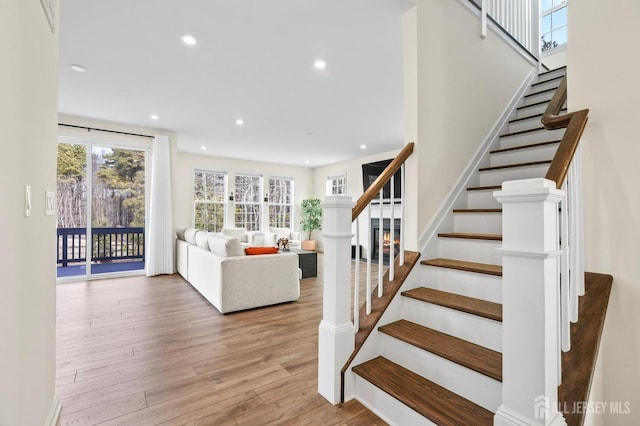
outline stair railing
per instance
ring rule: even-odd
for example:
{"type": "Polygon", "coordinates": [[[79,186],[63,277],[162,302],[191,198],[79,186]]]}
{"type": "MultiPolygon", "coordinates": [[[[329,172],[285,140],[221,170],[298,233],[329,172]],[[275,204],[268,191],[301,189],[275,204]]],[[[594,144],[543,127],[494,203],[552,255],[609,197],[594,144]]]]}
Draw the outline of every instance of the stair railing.
{"type": "Polygon", "coordinates": [[[385,248],[383,238],[384,221],[389,220],[389,242],[388,246],[389,272],[388,281],[395,280],[394,260],[396,258],[394,222],[396,218],[395,208],[395,174],[401,172],[400,220],[399,265],[404,265],[404,239],[405,162],[413,152],[414,144],[409,142],[368,188],[354,205],[350,196],[327,196],[323,204],[324,272],[323,305],[323,318],[319,327],[319,349],[318,392],[332,403],[337,405],[341,400],[341,370],[355,349],[355,336],[361,323],[359,294],[361,289],[360,262],[362,255],[360,248],[360,229],[361,219],[367,222],[366,285],[366,315],[371,314],[373,280],[372,275],[372,220],[374,207],[379,225],[377,253],[377,297],[383,297],[384,293],[383,276],[385,248]],[[389,213],[385,214],[384,186],[390,183],[389,213]],[[354,261],[352,262],[352,241],[355,236],[354,261]],[[372,208],[372,202],[378,197],[379,202],[372,208]],[[351,303],[351,292],[353,292],[353,307],[351,303]],[[351,276],[355,277],[351,286],[351,276]]]}
{"type": "Polygon", "coordinates": [[[588,110],[584,110],[558,115],[567,100],[566,76],[561,83],[542,118],[542,122],[547,129],[566,129],[545,178],[503,182],[502,190],[493,194],[502,205],[503,246],[499,250],[503,256],[503,402],[497,412],[494,425],[537,424],[542,420],[548,425],[566,424],[558,406],[556,389],[561,382],[561,352],[570,350],[570,323],[577,321],[579,295],[584,294],[582,191],[581,157],[579,142],[588,118],[588,110]]]}

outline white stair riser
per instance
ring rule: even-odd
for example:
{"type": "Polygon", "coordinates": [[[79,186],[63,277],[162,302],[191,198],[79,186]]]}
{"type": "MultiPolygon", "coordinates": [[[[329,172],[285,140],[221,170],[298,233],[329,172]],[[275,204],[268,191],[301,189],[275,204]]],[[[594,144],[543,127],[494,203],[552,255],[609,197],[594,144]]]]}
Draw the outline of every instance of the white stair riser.
{"type": "Polygon", "coordinates": [[[516,114],[514,118],[521,118],[537,114],[542,114],[545,112],[548,103],[543,103],[543,104],[524,107],[516,110],[516,114]]]}
{"type": "Polygon", "coordinates": [[[545,101],[550,101],[554,94],[554,91],[547,91],[540,93],[536,93],[539,91],[535,91],[536,94],[527,95],[523,100],[523,104],[521,105],[529,105],[540,102],[545,101]]]}
{"type": "Polygon", "coordinates": [[[491,233],[502,234],[502,220],[501,213],[454,213],[454,232],[473,233],[491,233]]]}
{"type": "Polygon", "coordinates": [[[386,422],[393,425],[437,426],[436,424],[423,417],[415,411],[361,377],[355,374],[355,399],[368,408],[386,422]]]}
{"type": "Polygon", "coordinates": [[[502,260],[502,256],[495,250],[503,245],[501,241],[494,241],[471,239],[449,238],[438,238],[439,250],[439,257],[443,258],[460,260],[483,263],[496,264],[501,264],[502,260]]]}
{"type": "Polygon", "coordinates": [[[500,185],[506,181],[515,180],[544,177],[550,164],[543,164],[534,166],[516,167],[496,170],[484,171],[480,173],[480,186],[500,185]]]}
{"type": "Polygon", "coordinates": [[[508,129],[505,133],[520,132],[518,131],[528,130],[536,128],[540,128],[542,126],[541,121],[541,116],[535,116],[525,120],[514,122],[509,124],[508,129]]]}
{"type": "Polygon", "coordinates": [[[502,303],[502,278],[498,276],[470,272],[446,268],[427,266],[423,265],[421,273],[423,278],[421,282],[423,286],[466,296],[490,301],[498,303],[502,303]]]}
{"type": "Polygon", "coordinates": [[[493,193],[496,190],[475,190],[473,191],[467,191],[467,204],[468,208],[481,209],[486,209],[501,208],[501,204],[494,198],[493,193]]]}
{"type": "Polygon", "coordinates": [[[381,355],[390,360],[422,376],[487,409],[495,412],[501,403],[502,397],[502,384],[499,382],[484,375],[409,344],[386,335],[381,340],[381,355]]]}
{"type": "Polygon", "coordinates": [[[566,74],[566,68],[561,68],[563,69],[558,69],[551,72],[547,72],[537,77],[534,82],[535,83],[542,81],[546,81],[552,79],[556,77],[565,76],[566,74]]]}
{"type": "Polygon", "coordinates": [[[550,89],[557,89],[562,80],[560,79],[550,79],[538,84],[532,84],[530,89],[528,93],[536,92],[545,90],[550,89]]]}
{"type": "Polygon", "coordinates": [[[558,143],[541,146],[495,153],[490,154],[490,166],[496,166],[514,164],[537,161],[552,160],[558,148],[558,143]]]}
{"type": "Polygon", "coordinates": [[[500,352],[502,351],[502,323],[500,322],[444,307],[410,298],[403,297],[403,318],[418,324],[500,352]]]}
{"type": "Polygon", "coordinates": [[[541,129],[537,131],[529,132],[506,136],[500,136],[500,148],[508,148],[520,146],[535,143],[561,139],[565,129],[548,130],[544,129],[541,129]]]}

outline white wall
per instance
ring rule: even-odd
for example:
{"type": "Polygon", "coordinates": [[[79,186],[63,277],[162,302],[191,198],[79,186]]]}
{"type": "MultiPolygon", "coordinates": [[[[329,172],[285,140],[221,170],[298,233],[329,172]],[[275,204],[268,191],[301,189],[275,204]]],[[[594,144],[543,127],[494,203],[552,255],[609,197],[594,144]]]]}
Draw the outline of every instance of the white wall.
{"type": "Polygon", "coordinates": [[[58,36],[52,33],[39,1],[9,0],[3,2],[0,17],[0,51],[3,55],[0,70],[0,116],[2,132],[0,163],[0,184],[2,188],[2,207],[0,211],[0,227],[2,231],[0,265],[2,276],[0,305],[0,425],[43,425],[47,421],[51,408],[55,402],[55,274],[55,216],[45,216],[45,190],[56,191],[56,149],[58,36]],[[30,218],[24,215],[24,185],[30,185],[32,193],[32,209],[30,218]]]}
{"type": "Polygon", "coordinates": [[[567,49],[566,45],[563,47],[557,48],[549,52],[545,52],[541,57],[541,61],[545,66],[551,70],[562,67],[567,65],[567,49]]]}
{"type": "Polygon", "coordinates": [[[266,190],[269,176],[290,177],[294,179],[294,220],[293,229],[300,232],[301,210],[300,205],[302,200],[313,196],[313,170],[309,168],[289,166],[267,163],[232,159],[178,152],[175,157],[174,168],[174,195],[173,199],[175,212],[174,222],[177,227],[184,226],[193,226],[193,175],[194,169],[200,169],[227,172],[231,178],[237,172],[249,172],[263,175],[266,190]]]}
{"type": "Polygon", "coordinates": [[[638,163],[640,156],[640,138],[637,124],[640,117],[640,104],[637,98],[640,88],[638,73],[640,69],[640,57],[637,53],[637,42],[640,38],[640,4],[634,0],[619,0],[613,8],[611,3],[590,0],[572,2],[568,9],[568,25],[570,44],[568,48],[568,74],[569,111],[590,108],[589,120],[582,141],[584,152],[586,241],[587,271],[612,274],[614,278],[613,287],[603,339],[603,376],[605,401],[630,401],[632,412],[628,415],[608,414],[604,423],[609,426],[640,424],[640,284],[640,170],[638,163]],[[595,31],[596,28],[607,28],[611,31],[595,31]]]}
{"type": "MultiPolygon", "coordinates": [[[[417,72],[417,87],[405,86],[409,98],[415,90],[418,94],[416,122],[407,121],[404,132],[408,135],[416,134],[417,187],[418,191],[417,222],[418,231],[423,232],[482,142],[530,71],[533,66],[490,30],[486,39],[480,38],[480,19],[458,1],[417,0],[415,24],[408,16],[404,24],[416,25],[417,72]]],[[[412,49],[411,44],[405,39],[405,49],[412,49]]],[[[410,112],[405,110],[406,117],[411,117],[410,112]]]]}

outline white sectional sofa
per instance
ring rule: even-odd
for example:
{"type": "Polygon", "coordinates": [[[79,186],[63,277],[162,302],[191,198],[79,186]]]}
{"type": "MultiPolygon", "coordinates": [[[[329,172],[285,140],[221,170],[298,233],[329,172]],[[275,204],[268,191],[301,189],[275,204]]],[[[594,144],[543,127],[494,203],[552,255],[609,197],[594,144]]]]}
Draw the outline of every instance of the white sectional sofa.
{"type": "Polygon", "coordinates": [[[245,255],[244,246],[237,238],[190,228],[177,231],[176,252],[178,273],[190,283],[194,288],[223,314],[236,311],[298,300],[299,296],[299,276],[298,259],[296,253],[285,253],[258,255],[245,255]]]}

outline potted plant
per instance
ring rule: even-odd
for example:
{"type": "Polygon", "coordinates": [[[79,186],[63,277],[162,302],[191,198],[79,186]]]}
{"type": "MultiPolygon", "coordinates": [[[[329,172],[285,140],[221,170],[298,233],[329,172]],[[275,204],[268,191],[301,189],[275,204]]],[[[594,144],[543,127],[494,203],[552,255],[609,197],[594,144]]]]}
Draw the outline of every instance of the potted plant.
{"type": "Polygon", "coordinates": [[[301,223],[303,231],[308,231],[308,239],[303,241],[301,248],[305,250],[316,250],[316,241],[312,239],[312,231],[321,229],[322,223],[322,208],[320,199],[316,198],[312,198],[303,200],[301,205],[302,207],[302,219],[301,223]]]}

